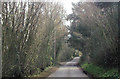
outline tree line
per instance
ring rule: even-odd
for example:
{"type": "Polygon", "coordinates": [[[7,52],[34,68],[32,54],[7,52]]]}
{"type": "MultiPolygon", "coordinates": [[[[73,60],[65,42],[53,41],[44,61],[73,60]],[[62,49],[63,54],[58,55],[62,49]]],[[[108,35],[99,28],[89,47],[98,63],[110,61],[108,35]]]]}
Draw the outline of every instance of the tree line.
{"type": "Polygon", "coordinates": [[[119,61],[118,57],[120,54],[118,51],[119,37],[118,16],[118,7],[119,7],[117,2],[92,2],[86,3],[88,2],[82,3],[83,2],[79,2],[77,3],[73,3],[72,14],[68,15],[67,20],[69,20],[71,23],[70,28],[69,28],[71,32],[70,31],[71,37],[68,41],[69,41],[71,46],[80,51],[82,51],[83,54],[81,58],[81,63],[86,62],[91,63],[91,62],[95,64],[99,65],[106,68],[119,68],[119,61]]]}
{"type": "MultiPolygon", "coordinates": [[[[2,76],[5,77],[22,77],[31,75],[38,74],[43,71],[46,67],[55,65],[58,61],[67,60],[61,57],[63,57],[64,53],[60,52],[62,51],[66,52],[66,51],[63,46],[65,45],[66,43],[63,37],[67,35],[67,30],[64,23],[66,14],[64,9],[62,5],[60,3],[48,2],[2,2],[2,48],[2,76]]],[[[72,50],[66,45],[67,51],[72,50]]],[[[71,57],[72,53],[69,57],[70,59],[71,57]]]]}

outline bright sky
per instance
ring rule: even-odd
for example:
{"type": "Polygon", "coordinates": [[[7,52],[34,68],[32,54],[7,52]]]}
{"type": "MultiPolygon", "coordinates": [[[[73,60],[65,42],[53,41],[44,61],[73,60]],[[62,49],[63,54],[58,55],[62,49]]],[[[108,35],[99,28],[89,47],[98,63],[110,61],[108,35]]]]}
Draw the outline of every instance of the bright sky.
{"type": "MultiPolygon", "coordinates": [[[[67,15],[68,14],[71,14],[72,12],[72,2],[75,3],[79,2],[81,0],[54,0],[60,2],[61,2],[66,10],[67,15]]],[[[70,25],[70,22],[69,21],[65,21],[66,26],[67,25],[70,25]]]]}
{"type": "Polygon", "coordinates": [[[67,14],[68,14],[72,13],[72,2],[75,3],[81,1],[79,0],[54,0],[62,3],[63,3],[63,5],[66,10],[67,14]]]}

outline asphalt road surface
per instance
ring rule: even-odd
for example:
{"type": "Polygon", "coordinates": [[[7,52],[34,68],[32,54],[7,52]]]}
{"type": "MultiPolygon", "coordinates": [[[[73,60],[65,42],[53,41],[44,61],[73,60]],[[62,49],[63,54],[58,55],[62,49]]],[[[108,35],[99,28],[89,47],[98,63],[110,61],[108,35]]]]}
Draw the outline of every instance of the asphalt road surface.
{"type": "Polygon", "coordinates": [[[57,70],[48,77],[87,77],[84,79],[89,79],[87,75],[83,73],[83,71],[79,68],[77,66],[79,59],[79,57],[75,57],[73,60],[68,62],[64,65],[59,67],[59,69],[57,70]]]}

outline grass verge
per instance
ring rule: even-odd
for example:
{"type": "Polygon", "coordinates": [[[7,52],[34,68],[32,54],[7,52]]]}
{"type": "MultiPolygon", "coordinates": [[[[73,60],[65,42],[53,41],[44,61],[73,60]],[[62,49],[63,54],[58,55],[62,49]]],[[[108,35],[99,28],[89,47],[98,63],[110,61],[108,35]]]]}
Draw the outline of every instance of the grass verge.
{"type": "Polygon", "coordinates": [[[119,74],[117,69],[105,69],[102,67],[98,66],[94,64],[91,64],[85,63],[81,65],[82,69],[85,71],[89,74],[93,75],[93,77],[100,77],[101,79],[104,78],[102,79],[107,78],[109,77],[109,79],[120,79],[120,74],[119,74]]]}

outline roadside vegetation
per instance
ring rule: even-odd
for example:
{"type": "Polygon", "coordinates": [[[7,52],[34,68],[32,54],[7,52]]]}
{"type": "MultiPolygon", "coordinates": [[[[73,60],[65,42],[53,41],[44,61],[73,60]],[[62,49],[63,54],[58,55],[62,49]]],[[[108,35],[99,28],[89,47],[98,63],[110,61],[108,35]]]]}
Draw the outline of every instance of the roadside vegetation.
{"type": "Polygon", "coordinates": [[[57,62],[64,61],[71,59],[73,53],[73,49],[67,46],[67,44],[64,38],[67,34],[68,33],[64,23],[66,15],[66,13],[63,7],[60,3],[54,2],[49,2],[45,1],[47,2],[2,2],[2,35],[2,61],[2,76],[5,77],[22,77],[26,76],[39,74],[43,72],[47,68],[53,66],[55,66],[57,62]],[[66,58],[63,57],[65,56],[66,58]],[[67,56],[68,54],[68,58],[67,56]]]}
{"type": "Polygon", "coordinates": [[[115,75],[115,78],[119,76],[117,75],[120,74],[119,68],[120,68],[118,59],[120,55],[119,51],[119,33],[118,28],[119,30],[118,23],[118,11],[119,11],[117,2],[83,2],[79,2],[77,3],[73,3],[73,7],[72,9],[73,13],[69,15],[68,16],[67,21],[68,19],[71,23],[70,27],[68,27],[70,31],[71,37],[68,41],[70,42],[69,44],[77,50],[81,51],[82,53],[80,64],[84,70],[92,75],[99,77],[114,77],[115,75]]]}
{"type": "Polygon", "coordinates": [[[37,73],[34,75],[30,75],[28,76],[30,79],[37,78],[37,77],[42,79],[46,79],[51,73],[55,72],[58,68],[57,66],[53,66],[55,67],[52,66],[50,67],[46,67],[46,68],[43,72],[39,73],[37,73]]]}
{"type": "Polygon", "coordinates": [[[81,67],[83,70],[84,71],[88,74],[91,75],[91,76],[96,78],[96,77],[100,78],[99,77],[104,79],[105,78],[109,77],[107,78],[111,79],[119,79],[120,77],[119,72],[118,74],[118,69],[112,68],[114,69],[108,69],[110,68],[107,69],[106,67],[106,69],[101,66],[90,63],[91,64],[87,63],[85,63],[81,65],[81,67]]]}

